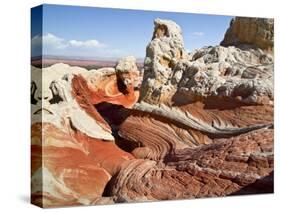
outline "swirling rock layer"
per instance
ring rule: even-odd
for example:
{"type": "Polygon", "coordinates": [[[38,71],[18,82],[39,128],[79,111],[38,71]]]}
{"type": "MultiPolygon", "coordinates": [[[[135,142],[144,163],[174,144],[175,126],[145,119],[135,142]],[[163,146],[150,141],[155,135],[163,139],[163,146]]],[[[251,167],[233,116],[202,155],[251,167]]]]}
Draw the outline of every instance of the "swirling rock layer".
{"type": "Polygon", "coordinates": [[[219,139],[210,144],[194,148],[185,148],[177,151],[175,155],[169,158],[165,164],[149,160],[138,159],[124,163],[121,170],[111,183],[108,191],[110,195],[115,195],[119,201],[123,201],[130,202],[190,198],[209,197],[260,192],[272,192],[272,186],[273,180],[272,176],[273,168],[273,137],[272,130],[263,130],[246,134],[230,139],[219,139]]]}
{"type": "Polygon", "coordinates": [[[32,164],[32,202],[43,207],[72,205],[107,204],[125,202],[134,202],[223,196],[242,194],[273,193],[274,155],[273,151],[274,123],[274,88],[273,84],[274,66],[271,38],[272,27],[270,20],[236,18],[232,22],[223,42],[224,46],[205,47],[190,53],[185,52],[181,28],[174,21],[156,19],[152,39],[147,47],[144,70],[138,71],[134,57],[127,57],[120,60],[115,67],[90,70],[63,64],[56,64],[42,70],[32,67],[33,78],[31,86],[32,118],[31,134],[32,164]]]}
{"type": "MultiPolygon", "coordinates": [[[[122,142],[130,146],[130,151],[137,159],[125,162],[117,176],[111,179],[106,190],[107,196],[114,196],[118,202],[129,202],[206,197],[273,192],[273,104],[274,100],[273,87],[273,57],[270,42],[261,44],[259,38],[251,41],[254,46],[241,38],[238,45],[226,47],[220,46],[202,48],[188,54],[184,53],[176,54],[176,52],[185,52],[180,27],[171,21],[156,20],[154,32],[152,39],[148,46],[144,68],[144,78],[141,88],[141,95],[139,101],[133,106],[133,110],[119,126],[118,135],[122,138],[122,142]]],[[[261,26],[260,23],[268,24],[272,22],[254,19],[256,26],[271,29],[270,26],[261,26]]],[[[249,29],[245,26],[241,31],[249,29]]]]}
{"type": "Polygon", "coordinates": [[[159,107],[147,108],[146,105],[139,105],[136,111],[131,114],[120,126],[119,135],[136,148],[131,152],[138,158],[146,158],[154,160],[162,160],[171,155],[175,154],[176,150],[188,147],[193,148],[203,145],[209,144],[214,142],[214,138],[230,137],[235,136],[255,130],[272,127],[273,111],[273,106],[245,106],[237,108],[233,110],[216,110],[212,109],[206,110],[201,103],[194,104],[183,107],[170,109],[169,107],[159,107]],[[238,115],[240,118],[236,119],[238,115]]]}
{"type": "Polygon", "coordinates": [[[32,180],[32,194],[31,201],[35,204],[45,207],[85,204],[98,204],[113,203],[113,198],[102,197],[104,190],[111,177],[119,171],[123,162],[135,158],[131,154],[124,151],[115,144],[112,132],[111,127],[98,112],[94,104],[104,101],[112,102],[129,107],[137,98],[137,94],[134,90],[135,83],[131,77],[135,77],[137,70],[123,70],[125,64],[130,67],[137,67],[132,65],[132,57],[129,62],[126,58],[119,64],[118,69],[123,80],[127,82],[125,89],[128,90],[128,95],[123,94],[117,87],[117,72],[109,73],[105,70],[88,71],[78,67],[73,67],[63,64],[56,64],[42,70],[32,67],[32,75],[31,94],[32,104],[32,125],[31,132],[32,167],[31,172],[32,180]],[[98,75],[100,84],[98,90],[91,89],[89,85],[89,79],[95,78],[98,75]],[[105,95],[92,95],[98,91],[105,95]],[[111,93],[107,94],[109,88],[111,93]],[[115,93],[113,96],[112,91],[113,89],[115,93]]]}
{"type": "Polygon", "coordinates": [[[127,57],[120,61],[116,66],[116,70],[113,68],[104,68],[96,70],[91,70],[83,75],[78,75],[74,77],[72,82],[73,92],[74,96],[78,99],[79,102],[84,101],[88,101],[89,104],[97,104],[103,102],[108,102],[114,104],[121,105],[125,107],[131,107],[138,100],[139,94],[138,88],[140,81],[139,76],[139,72],[136,65],[136,60],[132,57],[127,57]]]}
{"type": "Polygon", "coordinates": [[[86,204],[90,204],[94,201],[102,196],[105,187],[111,176],[117,173],[120,167],[123,162],[135,158],[130,154],[125,152],[120,149],[112,142],[105,142],[101,140],[89,137],[84,134],[75,131],[67,133],[63,132],[51,124],[47,124],[40,125],[39,123],[32,126],[32,201],[45,207],[65,205],[86,204]],[[41,178],[43,175],[43,185],[41,178]]]}

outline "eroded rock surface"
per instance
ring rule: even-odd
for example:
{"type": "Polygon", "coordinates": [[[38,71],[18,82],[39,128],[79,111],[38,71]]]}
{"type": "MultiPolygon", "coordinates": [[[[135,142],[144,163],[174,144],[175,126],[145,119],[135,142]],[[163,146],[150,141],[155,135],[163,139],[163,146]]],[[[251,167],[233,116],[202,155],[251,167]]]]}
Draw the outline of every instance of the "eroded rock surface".
{"type": "Polygon", "coordinates": [[[146,57],[144,63],[144,72],[143,83],[141,88],[141,92],[140,101],[146,101],[152,103],[162,102],[166,102],[170,94],[173,87],[170,83],[170,79],[172,74],[172,71],[179,60],[185,57],[184,44],[181,29],[174,21],[157,19],[153,22],[155,26],[153,35],[152,40],[148,45],[146,51],[146,57]]]}
{"type": "Polygon", "coordinates": [[[127,142],[135,147],[132,153],[138,158],[144,158],[156,160],[163,160],[170,155],[174,155],[176,150],[187,148],[194,148],[202,145],[214,143],[214,138],[229,138],[260,129],[272,128],[273,110],[273,106],[247,106],[239,107],[234,109],[222,110],[204,109],[202,102],[185,106],[179,108],[163,106],[157,106],[153,107],[147,104],[142,107],[150,106],[149,110],[138,110],[131,114],[120,126],[119,135],[128,141],[127,142]]]}
{"type": "MultiPolygon", "coordinates": [[[[141,95],[139,101],[133,106],[134,110],[120,125],[118,133],[131,147],[131,153],[138,159],[124,163],[119,175],[110,182],[110,188],[108,192],[119,200],[127,202],[219,196],[240,194],[273,192],[273,106],[274,100],[273,79],[274,63],[270,43],[262,48],[256,42],[254,46],[241,39],[240,44],[228,47],[222,46],[204,47],[188,54],[184,52],[184,48],[181,31],[178,25],[170,21],[156,20],[154,33],[151,41],[148,46],[144,69],[144,77],[141,88],[141,95]],[[183,52],[178,58],[174,52],[183,52]]],[[[264,25],[272,22],[264,21],[264,25]]]]}
{"type": "Polygon", "coordinates": [[[103,102],[108,102],[114,104],[121,105],[127,108],[131,107],[137,102],[139,95],[140,77],[140,73],[137,67],[135,58],[131,57],[126,57],[128,58],[121,59],[116,66],[116,68],[103,68],[96,70],[91,70],[84,74],[75,76],[72,83],[73,93],[76,99],[83,102],[87,101],[89,105],[93,104],[97,104],[103,102]]]}
{"type": "Polygon", "coordinates": [[[226,33],[222,46],[205,47],[186,54],[181,28],[174,21],[157,19],[151,41],[147,47],[143,70],[138,70],[135,58],[130,56],[120,60],[114,68],[105,68],[88,71],[82,68],[59,64],[40,70],[32,67],[33,79],[31,89],[32,115],[32,201],[44,207],[84,204],[102,204],[223,196],[240,194],[273,193],[274,158],[273,149],[274,126],[273,122],[274,100],[273,78],[274,74],[273,37],[272,20],[241,18],[235,18],[226,33]],[[41,182],[44,174],[44,186],[41,182]]]}
{"type": "Polygon", "coordinates": [[[264,179],[268,176],[270,176],[273,170],[273,161],[272,130],[264,130],[242,135],[231,139],[216,139],[214,143],[192,149],[188,148],[177,151],[173,157],[169,157],[165,163],[162,163],[151,160],[138,159],[130,161],[124,163],[122,169],[117,176],[111,183],[110,194],[116,196],[118,200],[127,202],[161,200],[221,196],[247,193],[259,192],[264,189],[268,192],[272,192],[272,187],[270,188],[273,179],[264,179]],[[244,187],[245,189],[241,192],[244,187]]]}
{"type": "MultiPolygon", "coordinates": [[[[77,85],[75,79],[79,78],[84,79],[86,83],[89,76],[94,75],[92,71],[63,64],[57,64],[42,70],[32,67],[32,82],[31,87],[32,111],[32,128],[31,132],[32,142],[32,202],[43,207],[49,207],[67,205],[108,203],[112,202],[112,198],[104,198],[102,195],[107,184],[111,177],[117,173],[123,162],[134,158],[131,154],[124,151],[115,144],[110,126],[98,112],[93,103],[98,100],[79,94],[84,91],[82,86],[79,91],[75,89],[77,85]]],[[[96,75],[100,74],[105,71],[104,78],[101,77],[99,83],[104,83],[103,79],[107,78],[108,74],[107,70],[97,70],[96,75]]],[[[101,92],[106,93],[107,86],[105,81],[105,86],[101,86],[101,92]]],[[[114,72],[113,78],[110,83],[116,84],[116,73],[114,72]]],[[[117,95],[121,96],[120,92],[115,87],[117,95]]],[[[122,97],[116,101],[120,100],[119,104],[123,104],[122,97]]],[[[91,95],[92,90],[86,94],[91,95]]],[[[100,99],[97,101],[104,101],[104,99],[100,99]]],[[[124,76],[124,80],[128,79],[124,76]]]]}
{"type": "Polygon", "coordinates": [[[238,46],[242,47],[246,45],[270,51],[272,51],[274,47],[274,20],[266,18],[251,18],[241,17],[237,17],[232,20],[228,29],[221,44],[221,45],[226,46],[238,46]]]}
{"type": "Polygon", "coordinates": [[[178,25],[170,21],[164,21],[156,20],[154,35],[160,30],[166,30],[168,33],[161,33],[157,36],[154,36],[147,48],[147,53],[144,68],[144,79],[141,88],[141,97],[138,102],[144,101],[153,104],[161,104],[172,105],[185,104],[200,101],[208,101],[214,99],[220,104],[229,99],[242,104],[249,104],[272,103],[273,97],[273,56],[270,52],[259,49],[248,48],[243,50],[237,47],[228,47],[218,46],[202,48],[191,53],[186,57],[184,51],[184,46],[181,31],[178,25]]]}

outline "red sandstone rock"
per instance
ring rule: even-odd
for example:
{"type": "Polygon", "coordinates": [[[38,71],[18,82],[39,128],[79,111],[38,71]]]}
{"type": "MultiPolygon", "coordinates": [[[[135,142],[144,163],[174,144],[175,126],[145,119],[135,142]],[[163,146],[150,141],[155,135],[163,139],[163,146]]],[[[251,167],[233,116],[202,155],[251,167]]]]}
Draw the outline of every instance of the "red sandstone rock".
{"type": "MultiPolygon", "coordinates": [[[[104,77],[105,78],[98,82],[91,82],[91,80],[87,81],[83,76],[75,76],[72,83],[73,89],[73,93],[78,102],[82,102],[78,99],[82,99],[82,101],[87,102],[92,105],[98,104],[102,102],[108,102],[114,104],[121,105],[125,107],[130,107],[135,104],[138,99],[139,93],[138,91],[135,91],[133,86],[126,88],[125,94],[121,92],[118,88],[117,79],[115,74],[104,77]]],[[[83,106],[86,104],[82,104],[82,108],[83,106]]]]}
{"type": "Polygon", "coordinates": [[[46,207],[77,204],[90,204],[98,198],[101,198],[105,187],[112,175],[116,174],[120,168],[121,164],[125,161],[133,159],[133,156],[121,150],[112,142],[105,142],[97,139],[91,138],[79,132],[74,132],[66,133],[49,124],[43,124],[42,129],[40,124],[34,124],[32,127],[32,180],[33,194],[32,201],[46,207]],[[42,174],[45,180],[42,187],[42,174]]]}
{"type": "Polygon", "coordinates": [[[112,68],[104,68],[96,70],[91,71],[86,74],[75,76],[72,81],[73,94],[81,103],[81,100],[86,101],[90,104],[97,104],[102,102],[106,102],[118,105],[121,105],[127,108],[132,107],[137,101],[139,97],[139,91],[137,90],[140,83],[140,74],[136,65],[136,60],[132,57],[128,57],[119,61],[116,66],[116,70],[112,68]]]}
{"type": "Polygon", "coordinates": [[[148,46],[140,99],[138,91],[142,80],[133,57],[128,57],[119,61],[115,68],[106,68],[87,71],[80,68],[59,64],[43,69],[42,73],[34,69],[39,76],[32,82],[32,165],[31,169],[32,181],[32,202],[45,207],[68,205],[107,204],[111,203],[226,196],[239,194],[272,193],[274,165],[273,142],[274,133],[273,124],[274,99],[273,90],[273,59],[270,51],[247,49],[243,50],[233,47],[209,47],[200,49],[188,55],[184,51],[181,29],[174,22],[157,19],[152,40],[148,46]],[[43,83],[40,75],[44,76],[43,83]]]}
{"type": "MultiPolygon", "coordinates": [[[[213,138],[225,136],[226,135],[214,134],[198,130],[191,125],[185,125],[174,120],[158,115],[150,114],[146,112],[135,111],[132,115],[127,118],[120,126],[119,135],[136,148],[131,152],[138,158],[146,158],[156,160],[164,159],[168,154],[173,154],[175,150],[186,148],[186,147],[193,148],[203,145],[213,143],[213,138]]],[[[253,126],[257,124],[266,123],[271,124],[273,117],[273,106],[245,106],[227,110],[205,109],[203,103],[197,102],[199,103],[187,105],[179,108],[180,111],[190,113],[195,119],[200,121],[202,126],[211,127],[215,125],[224,129],[237,129],[249,126],[253,126]]],[[[235,135],[228,135],[228,137],[235,135]]]]}
{"type": "Polygon", "coordinates": [[[156,162],[152,160],[146,160],[140,159],[129,161],[123,164],[120,172],[110,184],[110,194],[116,196],[119,201],[129,201],[127,202],[173,199],[192,198],[222,196],[229,195],[258,192],[272,192],[273,177],[269,177],[273,171],[273,130],[262,130],[252,132],[229,139],[215,139],[213,143],[194,148],[187,148],[178,150],[173,153],[164,162],[156,162]],[[268,185],[267,189],[261,189],[262,184],[268,185]]]}

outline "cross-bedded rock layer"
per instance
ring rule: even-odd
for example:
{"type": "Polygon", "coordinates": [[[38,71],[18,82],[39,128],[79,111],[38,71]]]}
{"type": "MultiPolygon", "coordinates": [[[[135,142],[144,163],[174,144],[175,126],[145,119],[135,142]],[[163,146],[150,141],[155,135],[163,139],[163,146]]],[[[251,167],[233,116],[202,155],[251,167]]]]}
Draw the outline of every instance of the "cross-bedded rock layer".
{"type": "Polygon", "coordinates": [[[224,46],[205,47],[190,53],[185,52],[181,28],[173,21],[156,19],[152,40],[148,45],[143,70],[138,70],[135,59],[131,57],[122,58],[115,67],[88,71],[82,68],[59,64],[41,70],[32,68],[33,80],[31,89],[32,115],[32,202],[45,207],[84,204],[102,204],[221,196],[241,194],[268,193],[273,192],[273,174],[274,170],[273,137],[274,128],[273,121],[274,102],[273,81],[274,65],[272,47],[272,36],[266,36],[273,31],[272,20],[235,18],[228,29],[223,42],[224,46]],[[243,30],[251,31],[250,37],[245,38],[243,30]]]}
{"type": "Polygon", "coordinates": [[[194,148],[186,148],[176,151],[174,155],[167,158],[165,162],[159,162],[152,160],[137,159],[130,161],[124,163],[122,168],[118,175],[111,181],[110,194],[116,196],[117,200],[126,202],[145,201],[175,199],[222,196],[234,194],[252,193],[263,191],[272,192],[271,184],[273,179],[270,176],[273,170],[273,161],[272,130],[262,130],[245,134],[229,139],[216,139],[213,143],[194,148]]]}

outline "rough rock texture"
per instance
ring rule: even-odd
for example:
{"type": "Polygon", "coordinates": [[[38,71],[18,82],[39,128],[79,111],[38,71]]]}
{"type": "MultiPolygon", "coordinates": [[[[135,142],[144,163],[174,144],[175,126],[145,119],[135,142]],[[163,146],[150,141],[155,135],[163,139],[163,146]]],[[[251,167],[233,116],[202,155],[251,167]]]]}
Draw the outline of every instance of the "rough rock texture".
{"type": "Polygon", "coordinates": [[[183,75],[177,85],[177,91],[173,97],[173,102],[181,104],[181,101],[191,102],[199,100],[204,101],[215,99],[223,102],[224,100],[229,99],[233,101],[240,102],[240,104],[271,104],[273,99],[273,59],[272,55],[266,53],[260,49],[256,50],[242,50],[238,48],[232,47],[225,48],[220,46],[212,47],[203,48],[191,54],[193,60],[189,61],[181,61],[175,69],[171,81],[176,80],[179,72],[183,75]]]}
{"type": "Polygon", "coordinates": [[[138,90],[140,85],[140,74],[137,67],[135,58],[131,57],[127,57],[120,60],[116,66],[116,69],[112,68],[103,68],[96,70],[91,70],[88,72],[79,76],[74,76],[72,85],[73,87],[73,93],[78,101],[88,101],[89,104],[97,104],[103,102],[108,102],[114,104],[122,105],[125,107],[131,107],[138,100],[139,94],[138,90]]]}
{"type": "Polygon", "coordinates": [[[73,67],[63,64],[57,64],[50,67],[42,69],[32,68],[32,80],[31,87],[32,91],[31,96],[32,105],[31,109],[32,117],[32,123],[42,122],[40,121],[51,123],[57,127],[66,131],[68,131],[69,126],[78,129],[89,136],[107,140],[113,140],[110,127],[97,112],[95,108],[91,106],[91,112],[89,113],[81,109],[79,105],[72,95],[71,88],[71,81],[75,73],[76,74],[80,74],[87,73],[86,69],[77,67],[73,67]]]}
{"type": "Polygon", "coordinates": [[[150,160],[138,159],[126,162],[122,165],[122,169],[111,183],[112,186],[109,193],[116,196],[119,201],[131,202],[174,199],[208,197],[221,196],[235,194],[239,194],[256,192],[265,188],[272,192],[270,188],[270,182],[274,179],[264,179],[272,173],[273,167],[273,163],[272,130],[265,130],[265,131],[242,135],[232,139],[220,139],[211,144],[193,149],[186,148],[177,152],[176,156],[168,158],[165,164],[150,160]]]}
{"type": "Polygon", "coordinates": [[[249,45],[253,47],[260,48],[266,50],[272,51],[274,47],[274,20],[265,18],[251,18],[241,17],[237,17],[232,20],[223,40],[220,45],[227,46],[238,46],[242,47],[246,45],[249,45]]]}
{"type": "Polygon", "coordinates": [[[141,97],[138,102],[144,101],[148,103],[155,104],[163,103],[169,105],[185,104],[200,101],[208,101],[213,99],[221,103],[229,99],[242,104],[249,104],[272,103],[273,97],[273,55],[266,51],[259,49],[242,49],[235,47],[223,47],[221,46],[207,47],[197,50],[184,57],[184,49],[182,36],[180,28],[174,23],[170,21],[166,21],[156,20],[154,34],[164,29],[168,33],[161,33],[157,36],[154,35],[152,40],[147,48],[147,53],[144,68],[144,77],[141,89],[141,97]]]}
{"type": "Polygon", "coordinates": [[[247,44],[227,47],[219,46],[201,48],[182,57],[173,56],[169,53],[184,49],[181,31],[175,23],[157,19],[155,23],[155,28],[152,40],[148,46],[144,69],[144,77],[141,88],[141,95],[139,101],[134,105],[133,110],[119,126],[118,135],[122,138],[122,142],[130,146],[130,151],[137,159],[124,163],[118,175],[110,181],[107,192],[111,196],[115,196],[117,201],[128,202],[205,197],[273,192],[273,104],[274,100],[273,83],[273,56],[270,47],[261,49],[247,44]],[[163,60],[165,54],[169,55],[167,60],[163,60]]]}
{"type": "Polygon", "coordinates": [[[182,33],[180,28],[177,24],[172,21],[166,20],[157,19],[153,22],[155,26],[153,35],[152,40],[148,45],[146,51],[146,57],[144,63],[144,72],[143,83],[141,88],[141,92],[140,101],[146,101],[151,103],[164,102],[166,101],[167,96],[170,92],[172,88],[172,85],[170,85],[170,80],[172,73],[173,69],[179,60],[185,57],[184,45],[183,40],[182,33]]]}
{"type": "Polygon", "coordinates": [[[272,128],[273,112],[273,106],[247,106],[239,107],[234,109],[222,110],[204,109],[203,103],[196,103],[176,109],[174,108],[165,107],[163,113],[157,113],[157,109],[162,109],[158,107],[146,112],[136,111],[129,116],[120,126],[119,135],[125,139],[135,148],[132,152],[137,158],[144,158],[156,160],[163,160],[170,155],[174,154],[176,150],[187,148],[194,148],[202,145],[214,143],[213,138],[232,137],[259,129],[268,128],[272,128]],[[167,114],[171,115],[169,118],[167,114]],[[188,116],[184,115],[188,113],[188,116]]]}
{"type": "Polygon", "coordinates": [[[139,71],[137,65],[136,66],[137,62],[136,60],[133,56],[129,56],[119,60],[115,68],[116,70],[117,79],[121,81],[123,83],[123,87],[125,87],[127,88],[132,86],[134,88],[138,88],[140,85],[141,80],[139,71]]]}
{"type": "Polygon", "coordinates": [[[156,19],[152,39],[147,47],[144,70],[139,71],[134,58],[129,56],[120,60],[114,68],[105,68],[88,71],[84,69],[63,64],[57,64],[42,70],[32,67],[33,79],[31,89],[32,115],[32,202],[45,207],[69,205],[105,204],[190,198],[213,197],[242,194],[273,193],[274,155],[273,151],[274,123],[274,93],[273,78],[274,74],[273,43],[265,42],[266,28],[270,31],[272,20],[235,18],[226,34],[225,40],[231,40],[229,33],[236,33],[240,41],[232,45],[205,47],[190,53],[185,52],[181,28],[174,21],[156,19]],[[253,32],[258,39],[253,39],[253,32]],[[248,34],[250,38],[243,38],[248,34]]]}
{"type": "Polygon", "coordinates": [[[102,196],[105,187],[110,178],[120,169],[120,165],[125,161],[133,158],[130,154],[121,150],[112,142],[105,142],[101,140],[89,137],[82,133],[75,131],[66,133],[49,123],[43,123],[43,125],[37,123],[32,125],[32,201],[46,207],[63,205],[82,204],[90,204],[98,198],[102,196]],[[43,185],[42,182],[42,175],[43,177],[43,185]]]}
{"type": "MultiPolygon", "coordinates": [[[[50,67],[42,69],[32,68],[31,98],[32,102],[32,170],[32,202],[43,207],[49,207],[65,205],[90,204],[100,204],[113,202],[112,198],[102,198],[105,186],[112,176],[118,172],[120,166],[123,162],[134,158],[131,154],[123,151],[114,143],[114,138],[111,134],[111,128],[92,104],[86,104],[89,99],[84,96],[82,100],[78,97],[77,91],[72,87],[76,88],[75,79],[80,77],[84,80],[93,75],[102,73],[100,69],[94,74],[90,71],[77,67],[73,67],[63,64],[57,64],[50,67]]],[[[107,86],[101,86],[100,92],[105,93],[107,86]]],[[[107,77],[107,72],[105,77],[100,79],[99,83],[104,83],[103,79],[107,77]]],[[[115,80],[112,80],[116,87],[116,75],[114,71],[115,80]]],[[[115,87],[118,96],[122,94],[115,87]]],[[[128,79],[124,73],[124,80],[128,79]]],[[[122,97],[118,103],[122,104],[122,97]]],[[[97,100],[92,98],[91,101],[94,102],[97,100]]]]}

